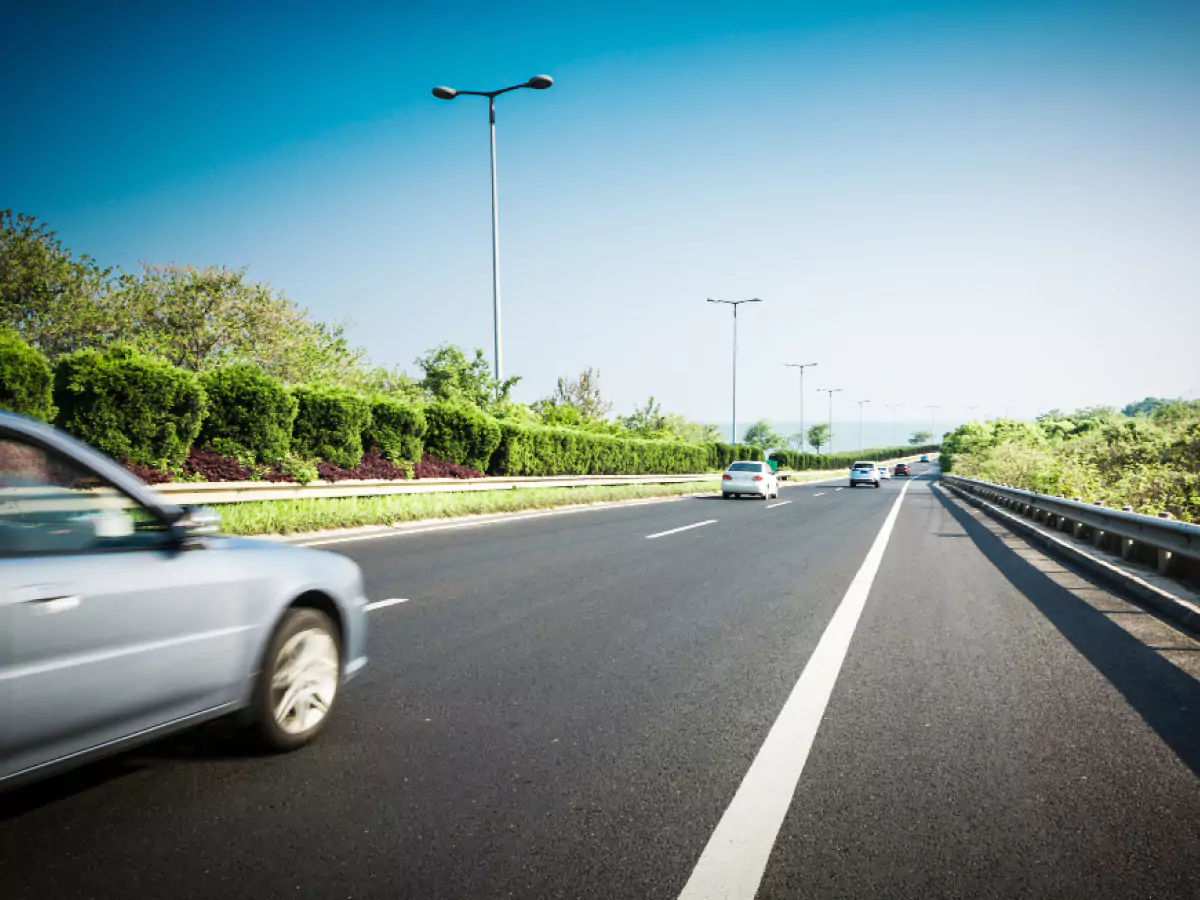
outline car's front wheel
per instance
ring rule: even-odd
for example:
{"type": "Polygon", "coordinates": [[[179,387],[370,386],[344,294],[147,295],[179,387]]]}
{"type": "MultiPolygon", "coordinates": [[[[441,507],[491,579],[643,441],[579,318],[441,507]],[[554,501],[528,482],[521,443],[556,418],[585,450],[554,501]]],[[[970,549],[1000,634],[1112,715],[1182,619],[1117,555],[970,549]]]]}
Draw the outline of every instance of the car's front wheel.
{"type": "Polygon", "coordinates": [[[312,741],[324,730],[335,705],[341,681],[341,656],[336,627],[325,613],[315,609],[295,608],[285,614],[269,644],[253,700],[253,713],[257,738],[266,749],[277,752],[294,750],[312,741]]]}

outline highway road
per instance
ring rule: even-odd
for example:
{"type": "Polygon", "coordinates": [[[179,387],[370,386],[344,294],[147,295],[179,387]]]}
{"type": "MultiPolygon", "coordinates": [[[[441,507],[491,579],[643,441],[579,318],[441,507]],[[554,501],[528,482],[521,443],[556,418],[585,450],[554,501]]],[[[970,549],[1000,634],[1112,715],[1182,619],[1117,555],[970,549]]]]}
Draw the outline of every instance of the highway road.
{"type": "Polygon", "coordinates": [[[832,484],[788,486],[779,502],[699,498],[523,517],[497,524],[327,544],[362,564],[378,606],[372,613],[371,664],[345,692],[336,722],[317,745],[287,757],[246,758],[219,728],[184,736],[0,797],[0,896],[6,900],[86,898],[686,898],[1200,897],[1200,644],[1031,548],[935,489],[927,474],[872,490],[832,484]]]}

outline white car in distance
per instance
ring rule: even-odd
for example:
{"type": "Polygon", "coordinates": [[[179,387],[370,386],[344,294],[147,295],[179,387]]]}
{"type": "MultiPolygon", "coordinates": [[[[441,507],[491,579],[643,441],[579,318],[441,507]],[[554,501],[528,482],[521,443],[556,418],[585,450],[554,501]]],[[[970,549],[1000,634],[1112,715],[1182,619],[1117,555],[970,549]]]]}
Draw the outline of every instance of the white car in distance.
{"type": "Polygon", "coordinates": [[[723,475],[722,482],[722,498],[727,499],[732,496],[746,495],[757,496],[765,499],[778,498],[780,489],[777,475],[768,463],[755,461],[737,461],[732,463],[723,475]]]}
{"type": "Polygon", "coordinates": [[[892,472],[886,464],[878,464],[877,467],[882,480],[892,480],[892,472]]]}
{"type": "Polygon", "coordinates": [[[849,487],[854,488],[861,484],[869,484],[876,488],[880,487],[882,477],[876,463],[872,461],[859,461],[854,463],[850,471],[849,487]]]}

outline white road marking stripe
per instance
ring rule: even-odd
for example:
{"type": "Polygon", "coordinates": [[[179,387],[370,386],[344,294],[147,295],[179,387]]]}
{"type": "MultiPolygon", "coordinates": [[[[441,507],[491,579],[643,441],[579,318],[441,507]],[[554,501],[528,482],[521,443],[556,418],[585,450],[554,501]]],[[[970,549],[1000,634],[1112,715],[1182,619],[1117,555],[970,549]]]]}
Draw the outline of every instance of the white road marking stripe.
{"type": "Polygon", "coordinates": [[[409,602],[409,598],[395,598],[391,599],[387,599],[371,602],[366,605],[365,610],[370,611],[391,606],[402,603],[409,602]]]}
{"type": "Polygon", "coordinates": [[[781,501],[771,504],[766,507],[767,509],[771,509],[794,502],[790,500],[788,501],[781,501]]]}
{"type": "Polygon", "coordinates": [[[843,487],[838,487],[834,489],[836,491],[834,492],[839,491],[843,489],[843,487]]]}
{"type": "Polygon", "coordinates": [[[863,563],[824,632],[814,652],[704,850],[680,896],[680,900],[754,900],[780,828],[790,806],[796,788],[888,542],[909,484],[904,484],[863,563]]]}
{"type": "Polygon", "coordinates": [[[648,539],[654,539],[692,529],[715,523],[718,520],[706,520],[701,522],[695,523],[658,533],[645,536],[648,539]]]}
{"type": "Polygon", "coordinates": [[[814,494],[813,497],[819,497],[825,495],[826,492],[820,492],[814,494]]]}

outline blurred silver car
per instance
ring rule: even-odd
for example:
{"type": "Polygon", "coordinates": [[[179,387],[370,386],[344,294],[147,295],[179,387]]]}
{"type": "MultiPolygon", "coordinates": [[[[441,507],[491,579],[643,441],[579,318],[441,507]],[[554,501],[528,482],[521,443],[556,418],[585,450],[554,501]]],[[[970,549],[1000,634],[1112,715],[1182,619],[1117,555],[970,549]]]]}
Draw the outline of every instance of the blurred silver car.
{"type": "Polygon", "coordinates": [[[66,434],[28,418],[0,411],[0,724],[0,788],[49,773],[220,716],[236,712],[260,745],[275,752],[297,748],[314,739],[327,725],[343,683],[365,665],[366,601],[359,567],[343,556],[266,541],[215,534],[219,518],[209,510],[163,505],[154,491],[116,464],[66,434]]]}
{"type": "Polygon", "coordinates": [[[877,464],[873,461],[856,461],[850,469],[849,487],[854,488],[861,484],[869,484],[879,489],[882,478],[877,464]]]}

